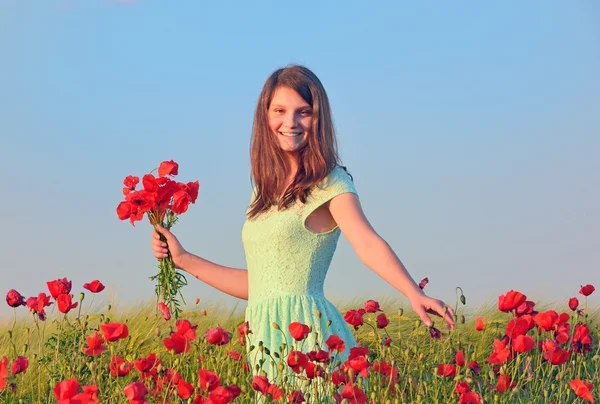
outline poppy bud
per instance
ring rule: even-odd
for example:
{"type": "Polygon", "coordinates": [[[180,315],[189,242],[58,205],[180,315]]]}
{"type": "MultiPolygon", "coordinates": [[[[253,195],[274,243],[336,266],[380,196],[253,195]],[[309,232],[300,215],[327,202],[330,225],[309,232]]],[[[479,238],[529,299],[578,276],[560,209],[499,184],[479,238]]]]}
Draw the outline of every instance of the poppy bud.
{"type": "Polygon", "coordinates": [[[250,352],[255,349],[255,345],[250,345],[249,350],[250,352]]]}
{"type": "Polygon", "coordinates": [[[415,323],[415,328],[419,328],[422,322],[420,319],[417,319],[415,323]]]}
{"type": "Polygon", "coordinates": [[[327,326],[330,326],[332,322],[333,321],[329,320],[327,322],[327,326]]]}
{"type": "Polygon", "coordinates": [[[275,322],[272,323],[273,328],[277,329],[275,330],[280,330],[280,326],[275,322]]]}
{"type": "Polygon", "coordinates": [[[279,359],[280,357],[279,353],[278,352],[274,352],[273,355],[275,358],[279,359]]]}
{"type": "Polygon", "coordinates": [[[270,350],[266,347],[264,347],[264,352],[268,355],[270,355],[270,350]]]}
{"type": "Polygon", "coordinates": [[[264,351],[264,349],[263,345],[259,344],[259,351],[262,352],[264,351]]]}
{"type": "Polygon", "coordinates": [[[155,331],[155,335],[159,338],[161,337],[161,333],[159,328],[156,328],[155,331]]]}
{"type": "Polygon", "coordinates": [[[462,315],[460,317],[460,323],[463,324],[465,323],[465,317],[466,316],[462,315]]]}
{"type": "Polygon", "coordinates": [[[110,311],[112,307],[112,306],[110,303],[108,306],[108,310],[110,311]]]}
{"type": "Polygon", "coordinates": [[[460,300],[463,305],[466,305],[466,297],[462,294],[461,293],[460,300]]]}
{"type": "Polygon", "coordinates": [[[321,312],[318,310],[316,310],[316,314],[318,318],[321,318],[321,312]]]}
{"type": "Polygon", "coordinates": [[[9,339],[12,339],[12,330],[8,330],[9,339]]]}
{"type": "Polygon", "coordinates": [[[23,351],[22,355],[24,356],[28,349],[28,344],[24,344],[23,350],[22,353],[23,351]]]}
{"type": "Polygon", "coordinates": [[[401,307],[398,311],[399,318],[400,316],[401,318],[403,314],[403,310],[401,307]]]}
{"type": "Polygon", "coordinates": [[[281,363],[280,362],[277,366],[278,371],[281,372],[284,370],[284,365],[281,363]]]}

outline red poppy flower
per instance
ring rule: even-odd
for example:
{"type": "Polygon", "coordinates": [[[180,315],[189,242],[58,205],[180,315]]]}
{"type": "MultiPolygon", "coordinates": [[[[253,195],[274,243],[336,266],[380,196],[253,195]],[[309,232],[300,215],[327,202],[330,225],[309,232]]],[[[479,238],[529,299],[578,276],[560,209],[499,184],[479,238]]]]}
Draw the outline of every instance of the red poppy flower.
{"type": "Polygon", "coordinates": [[[88,395],[84,393],[78,393],[80,386],[78,380],[75,378],[66,380],[60,382],[56,384],[53,391],[54,395],[59,401],[59,403],[87,403],[89,399],[88,395]]]}
{"type": "Polygon", "coordinates": [[[241,354],[239,352],[233,351],[229,351],[227,354],[227,356],[231,356],[230,357],[237,361],[241,360],[241,354]]]}
{"type": "Polygon", "coordinates": [[[100,327],[104,337],[107,341],[112,342],[128,337],[128,328],[126,324],[112,323],[107,323],[100,326],[100,327]]]}
{"type": "Polygon", "coordinates": [[[191,203],[194,204],[197,199],[199,191],[199,181],[194,181],[196,182],[189,182],[186,184],[188,195],[189,193],[191,203]]]}
{"type": "Polygon", "coordinates": [[[18,356],[18,357],[13,363],[11,367],[11,372],[15,375],[22,373],[27,369],[29,364],[27,358],[23,356],[18,356]]]}
{"type": "Polygon", "coordinates": [[[162,362],[157,357],[155,353],[150,353],[147,357],[138,359],[134,361],[134,365],[141,374],[146,376],[150,374],[157,369],[158,365],[162,362]]]}
{"type": "Polygon", "coordinates": [[[301,390],[294,390],[292,391],[291,391],[287,398],[289,404],[300,404],[305,402],[305,398],[301,390]]]}
{"type": "Polygon", "coordinates": [[[448,364],[438,364],[437,366],[438,374],[445,377],[452,377],[456,376],[456,368],[454,365],[448,364]]]}
{"type": "Polygon", "coordinates": [[[480,367],[477,361],[471,361],[467,366],[468,370],[469,369],[476,375],[478,374],[481,368],[480,367]]]}
{"type": "Polygon", "coordinates": [[[595,290],[594,286],[591,285],[591,284],[587,284],[589,285],[581,286],[579,293],[586,297],[592,294],[595,290]]]}
{"type": "Polygon", "coordinates": [[[300,374],[305,367],[308,363],[308,358],[305,354],[300,351],[291,350],[289,354],[287,359],[287,363],[290,367],[296,374],[300,374]]]}
{"type": "Polygon", "coordinates": [[[59,311],[62,313],[66,314],[67,313],[72,309],[76,308],[78,306],[78,302],[72,303],[72,295],[70,294],[61,294],[56,299],[59,311]]]}
{"type": "Polygon", "coordinates": [[[165,303],[163,302],[159,302],[158,304],[158,308],[162,315],[165,320],[167,321],[171,318],[171,314],[169,309],[165,303]]]}
{"type": "Polygon", "coordinates": [[[526,314],[530,314],[534,312],[533,307],[534,309],[535,303],[532,301],[526,301],[521,304],[515,309],[515,313],[519,316],[526,314]]]}
{"type": "Polygon", "coordinates": [[[174,176],[178,175],[178,163],[177,163],[172,160],[168,161],[162,161],[158,169],[158,174],[161,178],[162,177],[169,175],[174,176]]]}
{"type": "Polygon", "coordinates": [[[357,310],[348,310],[344,316],[345,321],[349,324],[353,326],[356,331],[362,324],[363,326],[363,316],[366,310],[362,309],[357,310]]]}
{"type": "Polygon", "coordinates": [[[383,328],[387,327],[388,324],[389,326],[389,321],[384,313],[380,313],[376,318],[378,328],[383,328]]]}
{"type": "Polygon", "coordinates": [[[133,366],[133,363],[128,362],[124,359],[117,356],[113,356],[110,361],[109,367],[111,374],[115,377],[120,377],[127,376],[130,372],[133,366]]]}
{"type": "Polygon", "coordinates": [[[510,374],[502,374],[504,375],[500,375],[497,383],[496,390],[501,393],[506,391],[507,389],[515,387],[517,384],[513,382],[511,384],[511,381],[510,374]]]}
{"type": "Polygon", "coordinates": [[[90,283],[84,283],[83,287],[93,293],[98,293],[104,290],[105,286],[98,280],[94,280],[90,283]]]}
{"type": "Polygon", "coordinates": [[[367,397],[361,389],[357,386],[350,384],[346,384],[342,390],[341,395],[337,393],[333,396],[340,398],[335,400],[340,402],[344,399],[352,400],[350,402],[362,403],[366,402],[367,397]]]}
{"type": "Polygon", "coordinates": [[[267,377],[263,376],[255,376],[252,380],[251,384],[253,389],[256,391],[260,392],[264,395],[266,396],[267,395],[270,384],[267,377]]]}
{"type": "Polygon", "coordinates": [[[271,396],[274,401],[277,401],[281,399],[284,395],[284,391],[276,385],[275,384],[271,384],[267,389],[267,393],[271,396]]]}
{"type": "Polygon", "coordinates": [[[574,311],[578,308],[579,304],[578,298],[574,297],[570,299],[569,300],[568,305],[571,310],[574,311]]]}
{"type": "Polygon", "coordinates": [[[194,388],[191,384],[186,381],[182,379],[177,384],[177,391],[178,395],[181,399],[186,400],[190,397],[191,397],[194,392],[194,388]]]}
{"type": "Polygon", "coordinates": [[[103,345],[104,339],[99,335],[97,331],[94,334],[94,335],[86,337],[87,347],[83,347],[83,352],[87,355],[92,357],[101,355],[107,348],[107,347],[103,345]]]}
{"type": "Polygon", "coordinates": [[[505,362],[510,355],[510,351],[501,340],[495,339],[494,342],[494,350],[488,359],[488,362],[493,365],[499,365],[505,362]]]}
{"type": "Polygon", "coordinates": [[[15,308],[20,306],[24,306],[26,304],[25,301],[24,297],[17,291],[15,289],[11,289],[7,294],[6,297],[6,301],[9,306],[15,308]]]}
{"type": "Polygon", "coordinates": [[[98,387],[95,385],[90,385],[86,386],[82,386],[83,394],[87,395],[89,398],[89,404],[99,404],[98,395],[97,396],[98,391],[98,387]]]}
{"type": "Polygon", "coordinates": [[[428,283],[429,281],[427,277],[426,277],[420,281],[419,285],[420,289],[424,289],[424,288],[428,283]]]}
{"type": "Polygon", "coordinates": [[[476,324],[475,329],[478,331],[482,331],[485,327],[483,320],[478,316],[476,320],[476,324]]]}
{"type": "Polygon", "coordinates": [[[67,280],[67,278],[63,278],[52,281],[47,282],[48,288],[52,297],[52,298],[56,299],[59,295],[64,294],[70,294],[72,286],[72,282],[67,280]]]}
{"type": "Polygon", "coordinates": [[[499,310],[504,312],[508,312],[516,308],[520,305],[526,301],[526,296],[514,290],[511,290],[504,295],[499,296],[498,303],[499,310]]]}
{"type": "Polygon", "coordinates": [[[139,178],[140,177],[128,175],[123,182],[123,186],[124,184],[125,186],[123,189],[123,194],[126,195],[133,191],[135,191],[135,188],[139,182],[139,178]]]}
{"type": "Polygon", "coordinates": [[[336,350],[339,352],[344,352],[345,348],[346,348],[345,343],[341,338],[334,334],[331,334],[327,340],[326,339],[326,343],[328,347],[329,352],[336,350]]]}
{"type": "Polygon", "coordinates": [[[148,390],[144,384],[139,382],[134,382],[127,385],[124,389],[124,393],[126,397],[129,401],[129,404],[142,404],[147,403],[145,396],[149,393],[148,390]]]}
{"type": "Polygon", "coordinates": [[[544,358],[548,361],[553,365],[562,365],[568,360],[570,356],[570,352],[565,350],[558,346],[555,349],[546,351],[544,354],[544,358]]]}
{"type": "Polygon", "coordinates": [[[585,382],[579,379],[575,379],[568,384],[573,390],[577,396],[593,403],[594,401],[594,397],[590,391],[593,387],[593,384],[585,382]]]}
{"type": "Polygon", "coordinates": [[[252,332],[249,327],[249,325],[248,321],[246,321],[239,326],[238,325],[238,330],[239,342],[241,346],[245,346],[246,340],[245,342],[245,337],[252,332]]]}
{"type": "Polygon", "coordinates": [[[538,326],[539,327],[547,331],[553,330],[559,318],[559,316],[557,312],[553,310],[548,310],[548,311],[541,313],[536,314],[533,319],[538,326]]]}
{"type": "Polygon", "coordinates": [[[163,343],[165,347],[169,350],[173,350],[177,354],[184,352],[188,352],[191,346],[188,339],[182,336],[177,333],[172,333],[170,337],[163,339],[163,343]]]}
{"type": "Polygon", "coordinates": [[[532,337],[527,335],[519,335],[511,342],[512,346],[517,352],[521,352],[521,353],[530,351],[534,348],[535,344],[535,343],[532,337]]]}
{"type": "Polygon", "coordinates": [[[205,334],[206,339],[209,344],[213,344],[218,346],[228,344],[231,336],[232,335],[221,327],[219,326],[215,328],[208,329],[206,335],[205,334]]]}
{"type": "Polygon", "coordinates": [[[0,359],[0,391],[4,391],[6,387],[7,383],[5,379],[9,376],[8,369],[8,358],[4,355],[1,361],[0,359]]]}
{"type": "Polygon", "coordinates": [[[177,214],[182,214],[186,212],[191,201],[191,196],[185,191],[181,190],[173,193],[173,202],[171,208],[172,211],[177,214]]]}
{"type": "Polygon", "coordinates": [[[466,393],[470,391],[470,386],[468,383],[464,382],[458,382],[456,386],[455,385],[455,390],[458,394],[462,394],[466,393]]]}
{"type": "Polygon", "coordinates": [[[309,334],[310,331],[308,325],[302,324],[298,322],[292,322],[289,326],[288,328],[291,335],[293,339],[297,341],[301,341],[305,339],[309,334]]]}
{"type": "Polygon", "coordinates": [[[364,310],[368,313],[374,313],[378,311],[382,311],[380,308],[379,303],[376,301],[372,300],[368,300],[365,304],[364,306],[364,310]]]}
{"type": "Polygon", "coordinates": [[[191,324],[188,320],[183,319],[177,320],[176,325],[176,333],[190,340],[195,340],[196,338],[195,331],[197,327],[197,325],[193,326],[191,324]]]}
{"type": "Polygon", "coordinates": [[[461,395],[459,399],[459,404],[481,404],[482,402],[478,394],[474,392],[471,391],[461,395]]]}
{"type": "Polygon", "coordinates": [[[455,361],[457,366],[463,366],[465,363],[465,359],[464,352],[465,351],[461,350],[457,352],[455,356],[455,361]]]}
{"type": "Polygon", "coordinates": [[[217,374],[205,369],[199,369],[198,371],[199,379],[198,383],[201,388],[206,391],[210,392],[217,388],[221,383],[219,376],[217,374]]]}
{"type": "Polygon", "coordinates": [[[429,328],[429,333],[431,338],[437,339],[441,339],[442,335],[441,331],[433,326],[432,326],[430,327],[429,328]]]}
{"type": "MultiPolygon", "coordinates": [[[[241,389],[235,385],[231,385],[229,386],[219,386],[210,392],[208,396],[208,401],[205,403],[225,404],[233,402],[241,393],[241,389]]],[[[202,403],[202,401],[199,402],[202,403]]]]}
{"type": "Polygon", "coordinates": [[[507,325],[506,334],[510,339],[514,339],[519,335],[525,335],[528,331],[528,324],[527,320],[526,320],[521,317],[511,320],[507,325]]]}

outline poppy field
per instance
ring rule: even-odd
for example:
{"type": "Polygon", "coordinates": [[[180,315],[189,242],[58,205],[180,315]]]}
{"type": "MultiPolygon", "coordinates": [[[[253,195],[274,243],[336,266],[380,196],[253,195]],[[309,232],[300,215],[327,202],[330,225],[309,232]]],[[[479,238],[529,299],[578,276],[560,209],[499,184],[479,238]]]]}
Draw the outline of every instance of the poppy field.
{"type": "MultiPolygon", "coordinates": [[[[594,285],[582,285],[555,307],[540,307],[523,293],[513,289],[498,297],[497,304],[469,315],[462,290],[456,302],[456,328],[452,330],[439,326],[425,327],[409,308],[389,307],[374,300],[339,309],[359,343],[344,362],[337,361],[337,353],[346,351],[345,342],[333,334],[324,340],[313,332],[310,324],[291,323],[287,328],[290,347],[267,347],[252,339],[252,327],[243,318],[199,303],[185,307],[177,319],[163,303],[118,310],[110,306],[96,308],[90,301],[105,288],[98,279],[74,289],[71,281],[63,278],[47,282],[47,290],[27,298],[14,289],[7,292],[5,301],[14,311],[14,318],[0,326],[0,403],[187,403],[202,404],[273,402],[294,403],[577,403],[594,402],[598,397],[600,366],[598,311],[590,309],[594,297],[594,285]],[[246,349],[252,354],[258,352],[264,360],[263,366],[277,367],[282,376],[273,382],[249,367],[246,349]],[[319,341],[318,350],[302,351],[302,344],[311,339],[319,341]]],[[[283,325],[272,323],[274,331],[283,332],[283,325]]]]}

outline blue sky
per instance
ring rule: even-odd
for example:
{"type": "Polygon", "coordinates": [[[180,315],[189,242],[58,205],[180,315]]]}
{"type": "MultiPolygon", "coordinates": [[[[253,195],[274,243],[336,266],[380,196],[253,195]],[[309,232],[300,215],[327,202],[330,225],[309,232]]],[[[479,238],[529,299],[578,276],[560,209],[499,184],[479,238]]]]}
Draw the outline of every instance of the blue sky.
{"type": "MultiPolygon", "coordinates": [[[[150,224],[140,223],[135,228],[117,218],[115,209],[121,199],[121,183],[126,174],[142,175],[170,158],[180,163],[180,181],[200,180],[200,198],[173,229],[187,249],[219,264],[245,269],[241,230],[251,190],[249,176],[249,141],[254,108],[262,85],[272,71],[289,63],[305,64],[319,76],[330,97],[343,161],[353,175],[365,213],[377,232],[391,245],[417,281],[428,276],[427,293],[453,304],[456,286],[462,286],[472,309],[514,288],[539,301],[562,302],[577,294],[580,284],[600,283],[600,79],[600,6],[594,1],[475,3],[379,2],[377,7],[361,2],[180,2],[95,0],[86,2],[58,0],[43,2],[5,2],[0,13],[0,118],[1,157],[8,171],[0,180],[5,197],[1,199],[2,294],[14,287],[28,297],[46,289],[45,282],[63,276],[73,280],[76,294],[84,283],[98,278],[109,287],[96,301],[114,296],[125,305],[153,297],[154,259],[150,250],[150,224]]],[[[400,296],[398,292],[363,265],[342,236],[325,285],[326,294],[335,302],[356,297],[400,296]]],[[[186,298],[232,305],[238,301],[190,277],[186,298]]],[[[11,315],[7,307],[1,306],[0,320],[11,315]]],[[[592,295],[589,303],[598,305],[598,296],[592,295]]]]}

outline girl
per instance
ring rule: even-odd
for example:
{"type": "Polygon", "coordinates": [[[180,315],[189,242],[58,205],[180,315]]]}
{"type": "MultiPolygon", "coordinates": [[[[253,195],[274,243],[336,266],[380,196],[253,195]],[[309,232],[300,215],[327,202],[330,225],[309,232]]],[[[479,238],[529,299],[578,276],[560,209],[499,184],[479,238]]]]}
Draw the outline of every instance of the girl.
{"type": "Polygon", "coordinates": [[[293,376],[285,359],[290,349],[308,351],[323,348],[331,335],[336,334],[345,344],[345,349],[337,355],[334,362],[343,362],[357,342],[341,314],[323,295],[323,284],[341,232],[344,234],[362,262],[408,298],[414,310],[427,326],[432,324],[427,312],[439,315],[453,328],[453,310],[443,302],[426,296],[414,281],[388,244],[374,230],[364,214],[352,178],[340,162],[328,98],[320,81],[312,71],[303,66],[293,65],[273,71],[262,89],[255,112],[251,145],[251,173],[254,189],[242,231],[242,238],[247,260],[247,270],[221,266],[186,251],[173,234],[163,228],[157,228],[166,237],[167,243],[161,242],[157,232],[153,231],[152,248],[156,258],[166,257],[168,247],[176,267],[228,294],[247,301],[246,318],[251,333],[247,345],[249,363],[254,373],[264,372],[271,382],[279,381],[282,374],[293,376]],[[290,334],[288,327],[293,321],[312,326],[313,334],[299,347],[290,334]],[[277,367],[273,353],[279,353],[284,366],[277,367]],[[250,352],[250,344],[257,348],[250,352]],[[264,349],[258,349],[261,341],[264,349]]]}

